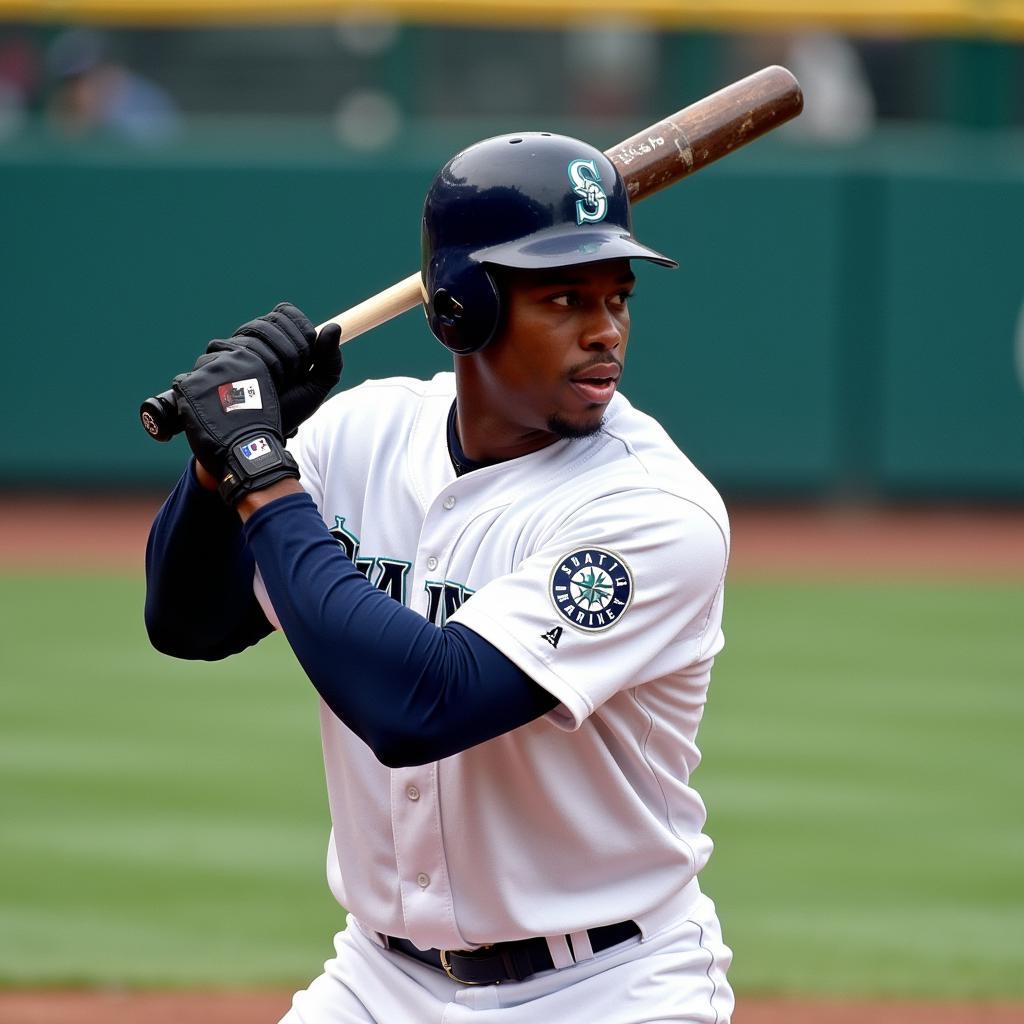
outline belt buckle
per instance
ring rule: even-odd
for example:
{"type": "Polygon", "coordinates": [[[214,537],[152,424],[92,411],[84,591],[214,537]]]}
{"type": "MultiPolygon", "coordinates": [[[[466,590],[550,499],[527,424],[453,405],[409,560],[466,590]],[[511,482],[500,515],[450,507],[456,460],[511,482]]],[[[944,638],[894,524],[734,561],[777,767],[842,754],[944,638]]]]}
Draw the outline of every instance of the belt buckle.
{"type": "MultiPolygon", "coordinates": [[[[483,985],[488,982],[467,981],[460,978],[455,975],[448,957],[451,950],[440,949],[439,952],[441,966],[444,972],[449,979],[457,983],[465,985],[483,985]]],[[[488,949],[492,947],[483,945],[482,949],[488,949]]]]}

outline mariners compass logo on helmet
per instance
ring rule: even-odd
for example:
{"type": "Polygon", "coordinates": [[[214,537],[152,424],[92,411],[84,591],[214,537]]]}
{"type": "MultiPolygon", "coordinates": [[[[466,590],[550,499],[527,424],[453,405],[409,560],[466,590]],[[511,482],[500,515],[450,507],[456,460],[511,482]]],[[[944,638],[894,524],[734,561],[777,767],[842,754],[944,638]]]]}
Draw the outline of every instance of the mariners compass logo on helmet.
{"type": "Polygon", "coordinates": [[[608,211],[608,198],[601,184],[601,176],[595,160],[575,159],[568,165],[568,174],[574,193],[580,197],[576,204],[576,214],[577,224],[596,223],[604,220],[608,211]]]}
{"type": "Polygon", "coordinates": [[[550,595],[556,610],[574,627],[593,632],[604,630],[615,624],[629,606],[633,592],[632,572],[619,556],[605,548],[585,547],[574,551],[561,558],[553,570],[550,582],[550,595]]]}

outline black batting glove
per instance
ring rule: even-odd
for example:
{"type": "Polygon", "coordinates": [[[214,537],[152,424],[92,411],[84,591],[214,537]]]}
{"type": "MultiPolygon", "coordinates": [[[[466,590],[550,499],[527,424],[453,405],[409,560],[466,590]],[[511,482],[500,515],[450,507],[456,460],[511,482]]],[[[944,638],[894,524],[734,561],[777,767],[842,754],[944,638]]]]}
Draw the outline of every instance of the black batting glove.
{"type": "Polygon", "coordinates": [[[268,368],[258,355],[245,349],[237,348],[201,356],[191,372],[177,376],[172,382],[190,446],[200,464],[219,481],[218,491],[225,502],[232,506],[244,495],[286,478],[299,478],[299,472],[294,459],[284,448],[279,400],[268,368]]]}
{"type": "Polygon", "coordinates": [[[243,324],[230,339],[215,339],[208,344],[207,354],[236,349],[247,349],[260,357],[268,368],[279,396],[284,437],[293,437],[299,427],[322,403],[340,380],[343,365],[340,346],[341,328],[335,324],[328,324],[318,336],[315,328],[303,312],[290,303],[281,302],[269,313],[243,324]]]}

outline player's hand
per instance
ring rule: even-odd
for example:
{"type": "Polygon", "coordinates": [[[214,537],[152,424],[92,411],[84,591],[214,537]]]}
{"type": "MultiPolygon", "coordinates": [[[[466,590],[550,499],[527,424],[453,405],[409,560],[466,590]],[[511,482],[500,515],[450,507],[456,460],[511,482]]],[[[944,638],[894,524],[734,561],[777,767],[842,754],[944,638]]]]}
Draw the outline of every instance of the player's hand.
{"type": "Polygon", "coordinates": [[[300,477],[295,461],[284,449],[279,399],[268,368],[259,356],[243,347],[203,354],[189,373],[178,375],[172,382],[190,446],[200,465],[217,479],[220,496],[231,506],[244,495],[284,479],[300,477]]]}
{"type": "Polygon", "coordinates": [[[257,354],[266,365],[279,395],[283,433],[285,437],[293,437],[299,425],[317,409],[340,380],[342,369],[342,359],[340,346],[341,328],[334,324],[328,324],[318,336],[314,326],[301,310],[289,303],[281,302],[269,313],[243,324],[230,339],[215,339],[208,344],[207,353],[243,348],[257,354]]]}

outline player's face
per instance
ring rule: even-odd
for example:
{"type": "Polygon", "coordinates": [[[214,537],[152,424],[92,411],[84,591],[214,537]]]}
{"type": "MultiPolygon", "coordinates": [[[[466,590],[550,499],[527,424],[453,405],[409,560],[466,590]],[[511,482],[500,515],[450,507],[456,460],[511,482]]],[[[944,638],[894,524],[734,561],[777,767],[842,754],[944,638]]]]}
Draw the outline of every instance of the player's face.
{"type": "MultiPolygon", "coordinates": [[[[477,427],[481,416],[486,420],[486,433],[513,450],[509,454],[487,452],[489,457],[508,457],[537,449],[561,437],[582,437],[599,429],[606,408],[618,385],[629,334],[628,299],[636,282],[628,260],[622,259],[544,271],[503,271],[500,282],[505,316],[499,336],[473,359],[471,410],[477,427]]],[[[460,373],[460,405],[464,406],[462,377],[460,373]]],[[[470,430],[473,435],[484,436],[485,430],[470,430]]]]}

